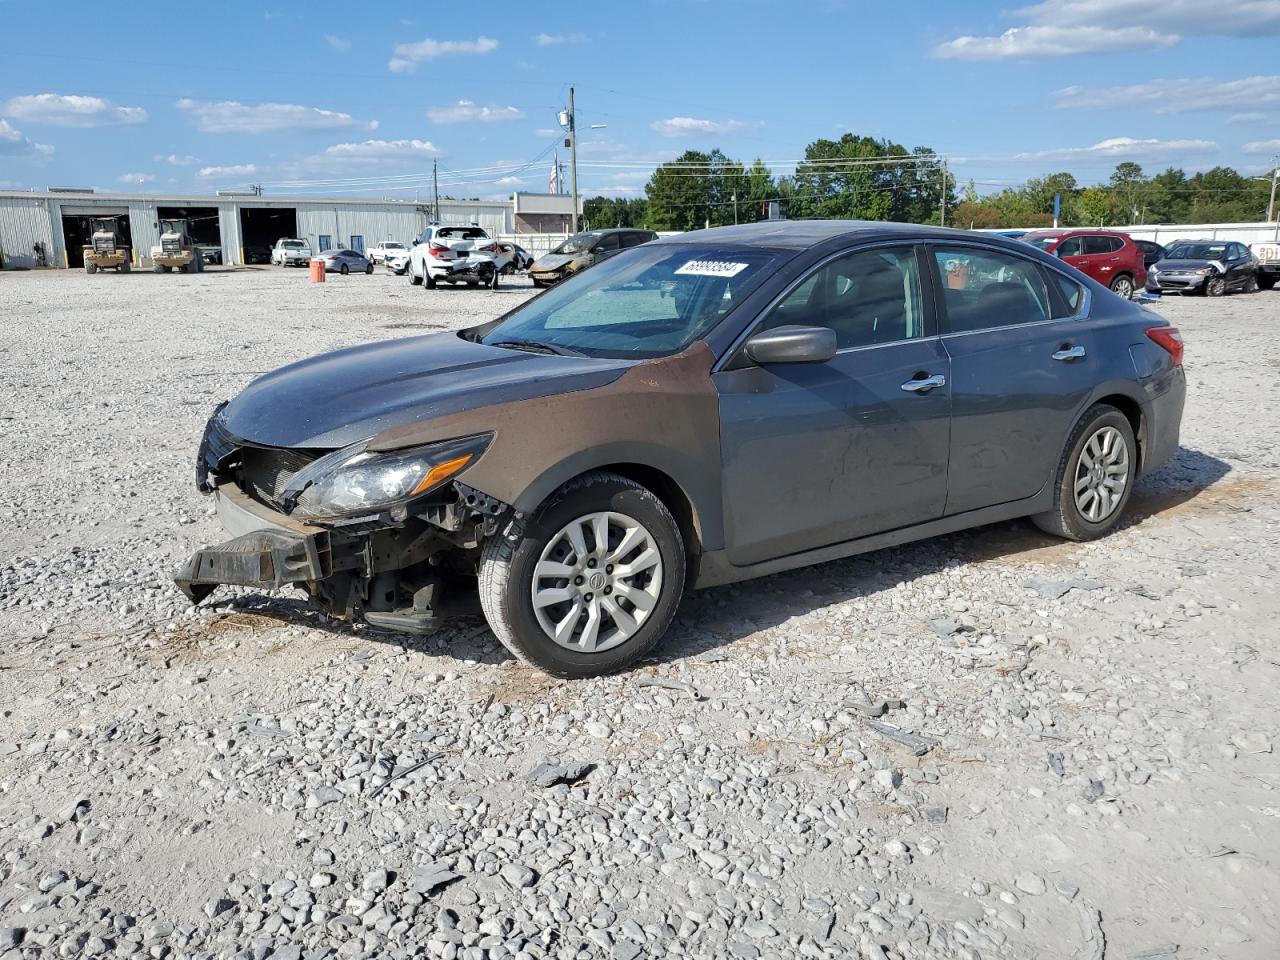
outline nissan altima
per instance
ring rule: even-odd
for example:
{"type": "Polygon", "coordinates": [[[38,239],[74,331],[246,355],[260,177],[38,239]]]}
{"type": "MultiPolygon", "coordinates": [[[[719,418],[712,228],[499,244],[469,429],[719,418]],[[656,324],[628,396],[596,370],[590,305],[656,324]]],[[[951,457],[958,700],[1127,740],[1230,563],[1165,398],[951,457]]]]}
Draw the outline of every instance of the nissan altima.
{"type": "Polygon", "coordinates": [[[999,237],[901,224],[811,221],[766,223],[693,232],[627,249],[490,322],[454,332],[369,344],[309,359],[264,375],[212,413],[199,448],[195,473],[233,539],[195,552],[175,579],[195,603],[224,583],[260,589],[299,586],[326,612],[392,630],[424,632],[475,594],[494,634],[514,655],[560,677],[585,677],[625,668],[662,640],[685,590],[737,581],[1024,515],[1054,535],[1080,541],[1104,536],[1121,521],[1137,477],[1163,463],[1177,447],[1185,393],[1182,337],[1168,323],[1031,245],[999,237]]]}

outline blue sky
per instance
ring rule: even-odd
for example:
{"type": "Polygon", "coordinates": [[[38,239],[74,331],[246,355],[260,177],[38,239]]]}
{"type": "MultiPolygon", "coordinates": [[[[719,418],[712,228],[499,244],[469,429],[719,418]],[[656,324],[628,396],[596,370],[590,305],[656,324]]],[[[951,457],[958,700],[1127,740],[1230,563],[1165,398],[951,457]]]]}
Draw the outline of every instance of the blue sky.
{"type": "Polygon", "coordinates": [[[948,156],[961,184],[972,177],[982,193],[1042,173],[1067,169],[1085,183],[1101,180],[1122,160],[1134,160],[1152,172],[1172,164],[1191,171],[1225,163],[1254,174],[1269,171],[1280,146],[1280,0],[1057,0],[1025,6],[986,2],[893,4],[840,0],[618,0],[444,4],[295,2],[162,5],[0,2],[0,188],[72,184],[135,192],[206,192],[263,183],[268,194],[429,195],[432,159],[440,163],[442,194],[489,197],[546,187],[568,85],[575,84],[579,119],[580,188],[584,194],[640,195],[653,165],[690,148],[720,147],[735,159],[763,158],[785,173],[811,140],[850,131],[933,148],[948,156]]]}

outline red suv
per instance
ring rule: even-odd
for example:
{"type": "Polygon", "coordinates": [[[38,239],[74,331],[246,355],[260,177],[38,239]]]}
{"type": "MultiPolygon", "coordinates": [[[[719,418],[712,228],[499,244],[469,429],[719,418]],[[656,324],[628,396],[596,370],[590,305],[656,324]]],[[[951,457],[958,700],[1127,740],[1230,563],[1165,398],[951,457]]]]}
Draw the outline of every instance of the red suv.
{"type": "Polygon", "coordinates": [[[1055,255],[1124,298],[1131,298],[1135,290],[1143,288],[1146,282],[1146,271],[1143,252],[1128,235],[1123,233],[1085,230],[1053,230],[1028,233],[1021,239],[1055,255]]]}

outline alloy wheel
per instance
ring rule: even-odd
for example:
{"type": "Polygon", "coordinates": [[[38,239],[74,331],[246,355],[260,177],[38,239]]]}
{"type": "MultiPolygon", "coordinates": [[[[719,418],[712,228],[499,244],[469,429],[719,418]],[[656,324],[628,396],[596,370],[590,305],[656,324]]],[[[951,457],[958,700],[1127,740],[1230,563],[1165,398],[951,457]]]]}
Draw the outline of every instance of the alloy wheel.
{"type": "Polygon", "coordinates": [[[1129,454],[1127,444],[1119,430],[1111,426],[1104,426],[1094,433],[1082,448],[1075,473],[1074,490],[1075,503],[1081,515],[1090,522],[1099,523],[1107,519],[1120,505],[1129,476],[1129,454]]]}
{"type": "Polygon", "coordinates": [[[1125,299],[1131,299],[1133,291],[1133,283],[1126,277],[1120,277],[1114,283],[1112,287],[1113,292],[1125,299]]]}
{"type": "Polygon", "coordinates": [[[633,636],[656,607],[663,587],[663,563],[656,539],[641,523],[623,514],[609,511],[587,514],[567,524],[548,541],[534,569],[531,592],[534,614],[544,633],[558,645],[577,652],[596,653],[616,647],[633,636]]]}

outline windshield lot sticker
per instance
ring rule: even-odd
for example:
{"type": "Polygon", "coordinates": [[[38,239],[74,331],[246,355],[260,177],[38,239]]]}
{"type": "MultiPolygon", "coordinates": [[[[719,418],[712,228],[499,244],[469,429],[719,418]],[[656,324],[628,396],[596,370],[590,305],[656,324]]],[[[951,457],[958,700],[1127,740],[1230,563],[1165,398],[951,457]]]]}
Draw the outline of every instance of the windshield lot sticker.
{"type": "Polygon", "coordinates": [[[695,260],[688,262],[673,272],[677,275],[683,275],[721,277],[728,278],[733,277],[749,266],[745,263],[741,263],[703,260],[695,260]]]}

